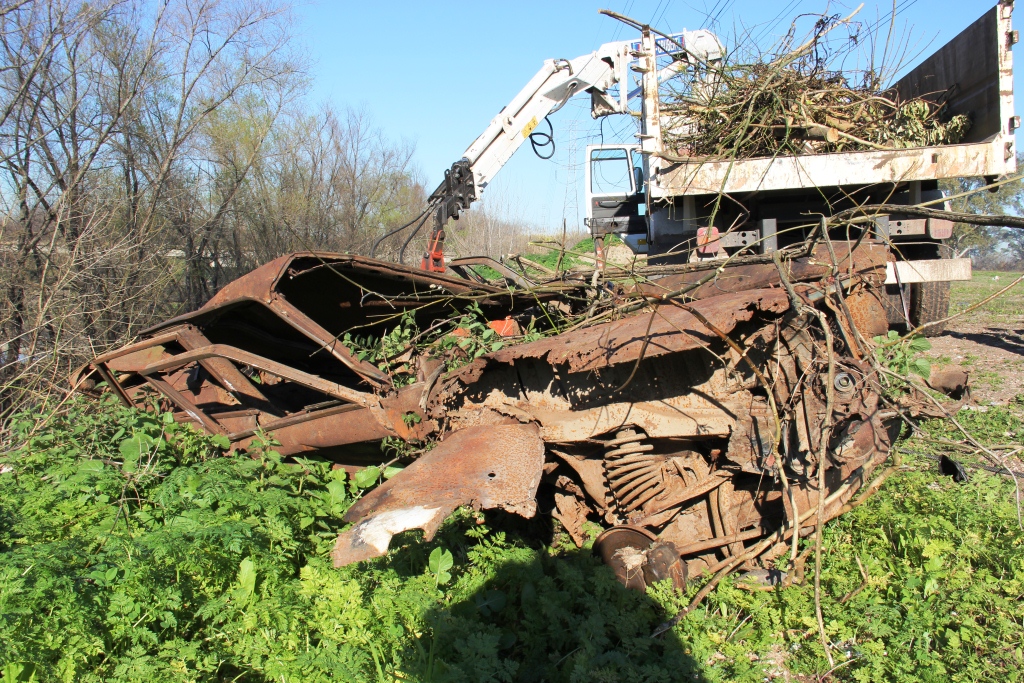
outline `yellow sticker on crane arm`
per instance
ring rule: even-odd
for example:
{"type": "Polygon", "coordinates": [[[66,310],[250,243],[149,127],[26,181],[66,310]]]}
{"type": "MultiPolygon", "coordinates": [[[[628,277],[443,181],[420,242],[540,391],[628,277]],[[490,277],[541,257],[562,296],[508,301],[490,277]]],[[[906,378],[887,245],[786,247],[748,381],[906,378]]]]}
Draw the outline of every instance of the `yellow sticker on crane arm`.
{"type": "Polygon", "coordinates": [[[525,126],[522,131],[523,138],[528,138],[538,125],[538,121],[535,115],[525,126]]]}

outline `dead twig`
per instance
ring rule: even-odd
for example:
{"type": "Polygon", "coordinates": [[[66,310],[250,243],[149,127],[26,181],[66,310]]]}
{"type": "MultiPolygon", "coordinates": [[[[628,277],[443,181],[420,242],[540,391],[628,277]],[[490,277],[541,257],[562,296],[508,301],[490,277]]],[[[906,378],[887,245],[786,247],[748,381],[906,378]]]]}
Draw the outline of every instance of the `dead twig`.
{"type": "Polygon", "coordinates": [[[858,555],[855,558],[857,565],[862,577],[862,583],[855,589],[847,593],[839,600],[839,604],[845,604],[851,600],[865,588],[869,585],[870,578],[858,555]]]}
{"type": "MultiPolygon", "coordinates": [[[[709,593],[729,574],[744,563],[761,555],[777,543],[793,534],[794,529],[800,527],[815,514],[816,510],[809,510],[802,514],[796,524],[791,522],[784,524],[777,530],[741,555],[730,558],[698,592],[687,606],[681,610],[668,621],[662,624],[652,633],[652,637],[656,637],[670,630],[698,606],[709,593]]],[[[825,504],[830,505],[846,494],[856,481],[860,480],[862,472],[859,468],[825,500],[825,504]]]]}

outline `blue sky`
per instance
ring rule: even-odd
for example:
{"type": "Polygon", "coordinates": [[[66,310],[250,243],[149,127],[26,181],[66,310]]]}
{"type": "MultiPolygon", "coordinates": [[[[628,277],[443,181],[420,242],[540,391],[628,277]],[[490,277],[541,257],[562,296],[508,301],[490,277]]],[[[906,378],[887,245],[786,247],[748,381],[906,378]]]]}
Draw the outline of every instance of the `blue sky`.
{"type": "MultiPolygon", "coordinates": [[[[432,189],[448,168],[500,110],[538,70],[545,58],[572,58],[592,51],[605,42],[635,38],[637,32],[597,12],[602,8],[613,9],[667,31],[711,27],[727,40],[737,30],[756,28],[766,45],[788,28],[789,19],[803,13],[849,14],[860,2],[828,3],[822,0],[648,0],[476,2],[421,2],[401,0],[313,1],[297,7],[297,32],[314,61],[312,101],[364,108],[391,139],[404,139],[415,145],[415,164],[423,181],[432,189]]],[[[484,200],[496,209],[549,230],[561,225],[563,216],[582,227],[584,146],[598,142],[630,141],[635,128],[625,116],[607,117],[602,127],[589,116],[589,98],[580,96],[553,116],[557,153],[551,161],[541,161],[525,144],[489,187],[484,200]]],[[[994,5],[994,0],[897,0],[900,7],[893,42],[911,54],[921,52],[918,61],[948,41],[994,5]]],[[[886,29],[892,1],[867,0],[857,18],[866,22],[883,21],[886,29]]]]}

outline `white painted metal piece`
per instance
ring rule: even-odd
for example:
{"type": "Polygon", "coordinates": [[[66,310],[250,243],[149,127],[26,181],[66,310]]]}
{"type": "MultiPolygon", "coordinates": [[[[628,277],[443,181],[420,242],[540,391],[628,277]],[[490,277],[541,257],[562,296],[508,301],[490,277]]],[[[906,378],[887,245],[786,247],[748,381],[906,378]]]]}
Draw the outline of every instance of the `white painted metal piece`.
{"type": "MultiPolygon", "coordinates": [[[[672,39],[683,45],[683,49],[667,38],[657,38],[655,43],[658,56],[669,55],[674,55],[682,52],[686,52],[686,58],[672,61],[658,72],[658,79],[659,83],[667,81],[692,65],[694,61],[701,63],[717,62],[723,58],[725,50],[715,34],[704,29],[699,29],[694,31],[685,30],[681,33],[671,34],[672,39]]],[[[644,48],[642,41],[634,41],[630,47],[631,51],[638,53],[644,48]]],[[[643,85],[627,93],[630,99],[640,94],[643,90],[643,85]]]]}
{"type": "Polygon", "coordinates": [[[642,37],[637,69],[641,72],[643,89],[642,106],[643,129],[640,135],[641,149],[645,155],[659,152],[663,145],[661,125],[659,85],[657,62],[657,44],[654,35],[648,31],[642,37]]]}
{"type": "Polygon", "coordinates": [[[433,524],[437,515],[445,513],[440,507],[428,508],[424,506],[418,506],[397,510],[390,510],[368,518],[361,522],[352,529],[352,533],[356,537],[358,544],[370,546],[377,552],[370,556],[378,556],[386,553],[393,535],[415,528],[423,528],[433,524]]]}
{"type": "Polygon", "coordinates": [[[886,275],[885,284],[907,284],[942,281],[966,281],[971,279],[972,273],[971,258],[954,258],[952,259],[941,259],[889,262],[886,266],[886,275]],[[900,276],[897,280],[897,271],[900,276]]]}
{"type": "Polygon", "coordinates": [[[652,197],[663,198],[686,194],[704,194],[729,193],[896,182],[970,176],[997,176],[1015,171],[1015,161],[1005,159],[1005,136],[999,135],[989,142],[881,151],[869,151],[710,162],[695,162],[668,166],[651,183],[652,197]]]}
{"type": "MultiPolygon", "coordinates": [[[[723,58],[724,48],[716,35],[706,29],[684,30],[682,32],[670,34],[666,37],[659,37],[654,41],[658,56],[675,55],[683,51],[703,62],[707,62],[723,58]]],[[[637,52],[642,49],[642,41],[634,41],[629,45],[632,51],[637,52]]]]}

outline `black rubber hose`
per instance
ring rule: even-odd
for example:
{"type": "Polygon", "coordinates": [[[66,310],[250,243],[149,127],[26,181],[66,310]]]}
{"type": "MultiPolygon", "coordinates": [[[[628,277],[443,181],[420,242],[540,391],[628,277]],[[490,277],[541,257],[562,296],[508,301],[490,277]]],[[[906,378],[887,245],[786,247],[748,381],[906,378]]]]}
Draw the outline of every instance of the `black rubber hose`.
{"type": "Polygon", "coordinates": [[[382,241],[407,228],[413,224],[431,211],[433,207],[429,205],[423,212],[407,223],[385,234],[374,242],[371,248],[370,257],[374,259],[376,250],[382,241]]]}
{"type": "Polygon", "coordinates": [[[544,120],[548,125],[549,129],[549,133],[537,132],[531,133],[529,139],[535,154],[540,158],[544,160],[550,159],[554,156],[556,149],[553,137],[553,127],[547,115],[544,120]],[[546,155],[542,154],[539,150],[546,148],[550,145],[551,151],[546,155]]]}
{"type": "Polygon", "coordinates": [[[404,256],[406,249],[413,239],[418,233],[424,224],[430,216],[429,210],[413,231],[409,235],[401,247],[399,257],[399,263],[404,264],[404,256]]]}

